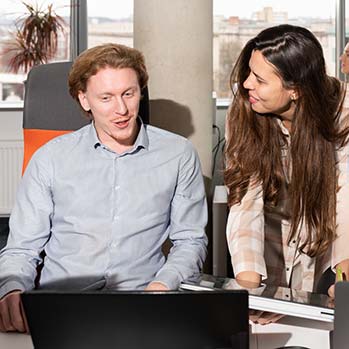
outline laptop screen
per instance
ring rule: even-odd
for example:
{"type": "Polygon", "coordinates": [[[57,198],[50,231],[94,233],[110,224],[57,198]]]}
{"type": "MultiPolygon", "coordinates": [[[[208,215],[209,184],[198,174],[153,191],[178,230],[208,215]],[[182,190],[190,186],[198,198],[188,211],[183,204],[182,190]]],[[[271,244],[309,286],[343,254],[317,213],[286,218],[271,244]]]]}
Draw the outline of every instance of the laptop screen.
{"type": "Polygon", "coordinates": [[[248,295],[246,291],[188,292],[184,291],[168,292],[110,292],[66,293],[47,291],[32,291],[21,294],[33,342],[35,349],[66,349],[75,348],[94,349],[101,348],[140,349],[224,349],[228,348],[241,349],[247,349],[249,333],[248,320],[248,295]]]}
{"type": "MultiPolygon", "coordinates": [[[[256,288],[252,287],[244,287],[249,293],[249,305],[250,309],[265,311],[322,321],[333,322],[334,315],[333,302],[330,298],[325,295],[312,293],[300,290],[293,289],[262,284],[261,286],[256,288]]],[[[198,279],[193,282],[185,282],[181,284],[181,289],[192,290],[236,290],[242,288],[236,280],[231,278],[213,276],[206,274],[202,274],[198,279]]]]}

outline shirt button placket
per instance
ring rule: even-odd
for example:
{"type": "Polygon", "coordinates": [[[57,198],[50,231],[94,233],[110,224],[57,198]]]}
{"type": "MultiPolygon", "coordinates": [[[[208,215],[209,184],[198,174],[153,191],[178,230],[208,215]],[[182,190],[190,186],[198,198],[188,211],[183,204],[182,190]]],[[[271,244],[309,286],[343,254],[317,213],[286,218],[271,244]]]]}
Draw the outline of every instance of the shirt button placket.
{"type": "Polygon", "coordinates": [[[113,214],[112,221],[112,231],[111,238],[110,247],[113,251],[117,246],[117,241],[116,243],[115,238],[117,235],[117,228],[118,224],[117,223],[119,219],[118,209],[119,193],[118,194],[120,187],[118,181],[119,175],[118,166],[120,162],[118,157],[115,157],[114,162],[114,168],[113,191],[113,195],[112,210],[113,214]]]}
{"type": "Polygon", "coordinates": [[[114,162],[114,173],[113,192],[114,190],[113,197],[114,199],[112,204],[113,210],[113,223],[115,223],[118,219],[118,204],[117,206],[118,198],[118,192],[120,188],[120,187],[118,184],[119,170],[118,172],[119,158],[117,157],[115,157],[114,162]]]}

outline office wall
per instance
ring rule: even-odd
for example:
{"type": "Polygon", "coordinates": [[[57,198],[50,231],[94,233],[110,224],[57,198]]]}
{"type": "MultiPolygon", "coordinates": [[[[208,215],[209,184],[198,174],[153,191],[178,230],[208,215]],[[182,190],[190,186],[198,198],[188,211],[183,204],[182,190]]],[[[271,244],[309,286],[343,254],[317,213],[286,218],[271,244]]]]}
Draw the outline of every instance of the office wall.
{"type": "Polygon", "coordinates": [[[0,111],[0,190],[0,216],[8,216],[12,209],[19,180],[20,180],[23,155],[22,117],[22,111],[0,111]]]}
{"type": "Polygon", "coordinates": [[[22,131],[22,111],[0,111],[0,141],[7,140],[14,140],[21,141],[23,140],[22,131]]]}
{"type": "Polygon", "coordinates": [[[206,179],[207,189],[211,185],[212,145],[212,127],[214,112],[212,95],[213,85],[212,79],[213,75],[212,50],[213,43],[212,36],[212,0],[134,0],[134,46],[144,53],[150,77],[149,88],[151,103],[151,123],[187,137],[191,140],[199,153],[204,175],[206,179]]]}

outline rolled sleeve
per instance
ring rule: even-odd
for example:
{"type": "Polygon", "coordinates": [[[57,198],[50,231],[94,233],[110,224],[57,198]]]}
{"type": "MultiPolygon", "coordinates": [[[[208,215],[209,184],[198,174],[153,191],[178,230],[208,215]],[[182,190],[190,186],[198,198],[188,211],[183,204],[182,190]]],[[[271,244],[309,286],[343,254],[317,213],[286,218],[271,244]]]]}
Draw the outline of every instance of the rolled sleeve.
{"type": "Polygon", "coordinates": [[[264,280],[267,276],[267,271],[264,256],[264,207],[262,195],[262,190],[260,186],[249,188],[241,203],[231,207],[229,212],[226,231],[228,247],[230,252],[233,269],[235,275],[245,271],[252,271],[261,275],[264,280]]]}

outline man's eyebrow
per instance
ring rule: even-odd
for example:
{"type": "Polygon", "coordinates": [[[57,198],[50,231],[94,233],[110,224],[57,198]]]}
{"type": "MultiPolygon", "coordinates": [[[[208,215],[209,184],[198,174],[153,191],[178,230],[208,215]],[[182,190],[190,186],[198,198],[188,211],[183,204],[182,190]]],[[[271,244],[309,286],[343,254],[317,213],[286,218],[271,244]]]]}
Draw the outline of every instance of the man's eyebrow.
{"type": "Polygon", "coordinates": [[[102,92],[98,94],[98,96],[107,95],[112,95],[112,93],[105,91],[107,92],[102,92]]]}
{"type": "MultiPolygon", "coordinates": [[[[128,87],[127,87],[122,90],[122,93],[126,92],[130,90],[134,90],[137,89],[137,85],[133,85],[128,87]]],[[[101,92],[97,95],[113,95],[113,92],[111,92],[108,90],[101,92]]]]}

